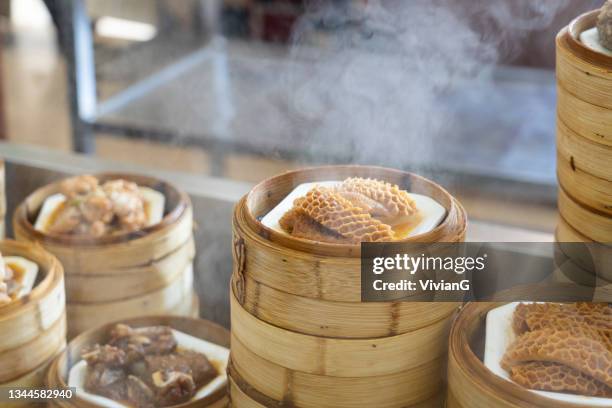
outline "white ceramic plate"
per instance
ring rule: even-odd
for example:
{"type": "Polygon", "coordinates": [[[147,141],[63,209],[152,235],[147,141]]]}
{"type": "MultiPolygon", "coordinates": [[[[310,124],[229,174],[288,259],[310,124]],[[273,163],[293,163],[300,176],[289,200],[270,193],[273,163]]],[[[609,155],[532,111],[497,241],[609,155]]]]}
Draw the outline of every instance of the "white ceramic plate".
{"type": "MultiPolygon", "coordinates": [[[[192,401],[204,398],[227,385],[227,366],[229,355],[229,349],[173,329],[173,333],[178,343],[179,347],[204,354],[219,372],[218,376],[199,390],[192,399],[192,401]]],[[[68,381],[68,386],[76,388],[77,395],[81,398],[91,403],[107,408],[129,408],[128,406],[108,398],[87,392],[84,387],[87,369],[87,361],[81,360],[70,369],[68,381]]]]}
{"type": "Polygon", "coordinates": [[[612,56],[612,51],[602,46],[599,40],[599,35],[598,31],[596,27],[583,31],[580,35],[580,41],[587,47],[597,52],[601,53],[605,55],[612,56]]]}
{"type": "MultiPolygon", "coordinates": [[[[280,202],[280,203],[264,216],[261,222],[267,227],[282,233],[286,233],[280,226],[279,221],[285,213],[291,209],[295,200],[306,195],[314,186],[332,187],[340,185],[342,181],[323,181],[319,182],[303,183],[298,186],[280,202]]],[[[414,200],[418,209],[422,215],[422,219],[405,237],[401,237],[401,239],[422,234],[427,232],[437,227],[444,218],[446,214],[446,209],[436,201],[430,197],[418,194],[409,193],[414,200]]]]}
{"type": "MultiPolygon", "coordinates": [[[[495,374],[506,380],[511,381],[509,373],[500,366],[500,362],[506,350],[515,339],[516,337],[512,328],[513,313],[517,306],[521,302],[515,302],[493,309],[488,312],[486,319],[486,333],[484,359],[485,366],[495,374]]],[[[528,390],[544,397],[559,401],[580,405],[594,407],[612,407],[612,398],[604,398],[584,396],[572,394],[532,390],[528,390]]],[[[525,303],[534,303],[532,302],[522,302],[525,303]]]]}

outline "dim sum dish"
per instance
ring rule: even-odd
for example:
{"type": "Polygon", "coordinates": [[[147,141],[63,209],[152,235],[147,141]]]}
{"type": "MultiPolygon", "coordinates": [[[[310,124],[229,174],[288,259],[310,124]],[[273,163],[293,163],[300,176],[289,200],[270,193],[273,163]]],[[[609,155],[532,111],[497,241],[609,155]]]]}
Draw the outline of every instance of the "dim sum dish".
{"type": "Polygon", "coordinates": [[[0,250],[3,254],[0,263],[0,387],[20,388],[27,387],[41,388],[43,384],[43,375],[50,362],[66,345],[66,326],[63,270],[57,259],[38,246],[8,240],[0,241],[0,250]]]}
{"type": "MultiPolygon", "coordinates": [[[[450,336],[448,379],[449,389],[449,407],[481,408],[495,406],[507,408],[530,406],[543,408],[553,406],[567,408],[590,407],[608,407],[612,405],[612,390],[611,386],[612,370],[612,307],[607,303],[537,303],[531,302],[493,303],[478,302],[465,305],[454,321],[450,336]]],[[[560,294],[563,287],[548,285],[541,290],[550,295],[560,294]]]]}
{"type": "Polygon", "coordinates": [[[64,387],[75,387],[78,398],[65,406],[86,407],[129,408],[184,407],[198,406],[207,407],[221,407],[226,405],[227,369],[229,353],[227,331],[211,323],[201,320],[176,317],[153,317],[136,319],[123,323],[113,323],[86,333],[76,338],[70,343],[66,353],[59,357],[51,368],[48,378],[49,385],[64,387]]]}
{"type": "Polygon", "coordinates": [[[192,207],[188,196],[170,184],[150,177],[125,174],[102,174],[97,176],[85,175],[64,179],[34,191],[16,210],[13,221],[15,234],[18,240],[36,242],[58,257],[66,271],[67,312],[70,337],[92,327],[118,319],[155,314],[192,315],[197,312],[198,299],[193,290],[193,261],[195,254],[192,207]]]}
{"type": "Polygon", "coordinates": [[[375,179],[354,177],[341,181],[326,181],[301,184],[261,220],[263,224],[278,231],[283,231],[295,237],[317,241],[344,244],[353,244],[363,242],[400,241],[413,236],[428,232],[439,224],[446,214],[446,210],[432,198],[419,194],[411,194],[395,185],[375,179]]]}
{"type": "Polygon", "coordinates": [[[512,303],[490,311],[487,316],[487,337],[484,363],[495,373],[531,390],[535,390],[546,397],[588,406],[610,406],[612,402],[612,307],[605,303],[558,304],[554,303],[512,303]]]}

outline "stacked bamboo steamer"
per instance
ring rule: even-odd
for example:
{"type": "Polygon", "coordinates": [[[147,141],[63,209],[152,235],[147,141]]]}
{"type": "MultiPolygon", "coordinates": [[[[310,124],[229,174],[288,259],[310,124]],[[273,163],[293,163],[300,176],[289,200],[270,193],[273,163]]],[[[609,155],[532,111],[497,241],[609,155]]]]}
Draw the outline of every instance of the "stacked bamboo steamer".
{"type": "MultiPolygon", "coordinates": [[[[100,326],[82,333],[70,341],[67,348],[51,363],[45,378],[45,385],[51,389],[64,390],[68,388],[68,379],[71,368],[80,361],[83,350],[91,347],[96,344],[103,344],[107,342],[111,329],[118,323],[123,323],[133,327],[166,326],[192,336],[228,348],[230,341],[230,336],[228,330],[214,323],[207,320],[176,316],[146,316],[117,321],[100,326]]],[[[227,388],[224,387],[204,398],[188,402],[180,405],[181,408],[225,408],[228,404],[227,388]]],[[[80,397],[77,393],[72,399],[56,399],[49,403],[49,407],[66,408],[100,408],[100,405],[94,404],[80,397]]]]}
{"type": "MultiPolygon", "coordinates": [[[[62,267],[58,260],[40,247],[30,244],[6,240],[0,242],[0,252],[5,256],[17,256],[25,258],[37,264],[39,268],[36,284],[29,294],[0,308],[0,388],[41,388],[44,383],[44,375],[51,361],[64,349],[66,342],[66,326],[64,280],[62,267]]],[[[25,402],[22,406],[30,406],[25,402]]]]}
{"type": "Polygon", "coordinates": [[[188,196],[170,184],[151,177],[122,174],[104,174],[96,176],[101,182],[119,178],[128,180],[163,193],[167,201],[162,222],[139,231],[89,240],[71,236],[50,236],[34,229],[34,222],[45,199],[59,191],[59,182],[42,187],[31,194],[16,210],[13,222],[15,235],[18,240],[37,242],[59,259],[64,267],[66,275],[68,334],[70,338],[88,329],[111,321],[146,315],[173,315],[198,316],[199,302],[193,288],[193,261],[195,253],[192,206],[188,196]]]}
{"type": "Polygon", "coordinates": [[[233,407],[289,406],[302,407],[385,407],[436,406],[442,395],[448,331],[451,318],[457,308],[457,303],[391,302],[361,303],[360,246],[329,244],[297,239],[264,227],[259,220],[299,184],[316,181],[342,180],[348,177],[370,177],[394,183],[409,191],[430,196],[446,208],[448,214],[439,227],[416,238],[417,242],[460,242],[465,238],[466,215],[459,203],[443,189],[434,183],[413,174],[383,168],[355,166],[336,166],[307,169],[288,173],[263,181],[236,205],[233,222],[234,244],[234,267],[231,289],[231,311],[232,339],[230,372],[230,394],[233,407]]]}
{"type": "MultiPolygon", "coordinates": [[[[612,244],[612,125],[612,57],[594,51],[582,44],[579,37],[582,32],[595,26],[599,9],[580,16],[558,34],[556,41],[558,106],[557,111],[557,171],[559,183],[558,203],[560,215],[556,236],[557,242],[588,242],[590,251],[599,246],[592,243],[612,244]]],[[[612,274],[597,265],[602,261],[596,256],[587,262],[575,253],[576,246],[559,244],[555,258],[556,266],[568,277],[583,281],[593,275],[607,283],[612,282],[612,274]]]]}

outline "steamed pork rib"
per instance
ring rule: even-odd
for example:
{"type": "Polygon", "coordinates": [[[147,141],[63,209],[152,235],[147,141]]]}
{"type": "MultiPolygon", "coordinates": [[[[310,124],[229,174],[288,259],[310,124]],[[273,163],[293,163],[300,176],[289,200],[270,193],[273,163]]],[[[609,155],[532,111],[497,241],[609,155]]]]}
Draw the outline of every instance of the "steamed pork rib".
{"type": "Polygon", "coordinates": [[[408,193],[391,184],[374,179],[350,178],[335,187],[316,186],[303,197],[296,199],[293,206],[279,221],[281,228],[293,236],[323,242],[355,244],[361,242],[376,242],[393,241],[396,237],[393,227],[408,224],[416,219],[418,212],[414,201],[408,193]]]}
{"type": "Polygon", "coordinates": [[[568,392],[592,396],[612,396],[612,345],[611,334],[612,320],[611,307],[604,303],[587,303],[565,304],[546,303],[542,304],[519,304],[515,309],[512,325],[517,338],[508,348],[502,359],[501,364],[515,382],[528,388],[551,391],[568,392]]]}
{"type": "Polygon", "coordinates": [[[201,387],[209,383],[219,374],[204,354],[189,350],[183,350],[178,346],[171,329],[163,326],[140,328],[134,328],[119,324],[112,329],[108,344],[95,346],[81,354],[87,365],[87,376],[85,380],[85,390],[139,408],[150,408],[172,406],[190,401],[201,387]]]}
{"type": "Polygon", "coordinates": [[[123,180],[111,180],[101,185],[95,177],[86,175],[72,178],[63,181],[60,186],[61,192],[67,199],[58,210],[48,228],[48,232],[54,234],[70,234],[93,237],[97,237],[116,232],[130,232],[139,230],[146,226],[147,218],[144,199],[137,184],[123,180]]]}

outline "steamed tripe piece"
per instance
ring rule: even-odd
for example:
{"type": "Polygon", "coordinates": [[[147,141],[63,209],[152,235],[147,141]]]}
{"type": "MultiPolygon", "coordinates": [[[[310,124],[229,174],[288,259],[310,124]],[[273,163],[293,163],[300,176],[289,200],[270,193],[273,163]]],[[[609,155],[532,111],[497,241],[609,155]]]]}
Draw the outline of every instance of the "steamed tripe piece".
{"type": "Polygon", "coordinates": [[[130,232],[137,231],[147,226],[159,223],[163,217],[165,198],[163,194],[152,189],[121,179],[111,180],[101,184],[97,178],[87,175],[65,179],[60,185],[60,192],[49,197],[44,202],[35,224],[35,229],[52,234],[69,234],[90,237],[98,237],[117,232],[130,232]]]}
{"type": "Polygon", "coordinates": [[[519,365],[513,366],[510,371],[510,375],[513,381],[522,386],[531,389],[556,392],[568,392],[581,395],[600,397],[612,397],[612,388],[588,375],[585,374],[573,368],[557,363],[535,361],[519,365]]]}
{"type": "MultiPolygon", "coordinates": [[[[350,243],[390,241],[394,239],[391,227],[372,217],[367,210],[356,206],[332,189],[324,187],[315,187],[307,193],[305,197],[297,199],[294,204],[294,212],[306,216],[328,230],[343,237],[350,243]]],[[[285,219],[280,222],[293,232],[294,226],[285,219]]],[[[295,215],[289,214],[288,217],[292,217],[297,220],[295,215]]],[[[303,237],[312,239],[311,237],[303,237]]]]}
{"type": "Polygon", "coordinates": [[[612,350],[612,308],[606,303],[586,303],[568,304],[546,303],[534,303],[530,304],[520,304],[516,307],[513,318],[513,330],[518,335],[527,332],[547,328],[566,328],[574,327],[586,332],[591,336],[603,342],[608,349],[612,350]]]}
{"type": "Polygon", "coordinates": [[[513,367],[530,362],[546,362],[560,364],[576,370],[603,383],[608,387],[612,387],[612,352],[600,340],[593,338],[589,332],[577,327],[567,328],[546,328],[527,332],[519,336],[506,351],[501,362],[501,366],[510,373],[513,367]]]}
{"type": "Polygon", "coordinates": [[[397,186],[386,182],[373,179],[355,178],[347,178],[336,190],[338,193],[355,205],[365,210],[373,216],[388,225],[394,226],[406,223],[418,212],[414,201],[406,191],[402,190],[397,186]]]}

